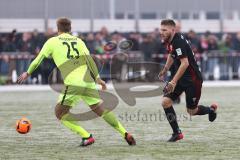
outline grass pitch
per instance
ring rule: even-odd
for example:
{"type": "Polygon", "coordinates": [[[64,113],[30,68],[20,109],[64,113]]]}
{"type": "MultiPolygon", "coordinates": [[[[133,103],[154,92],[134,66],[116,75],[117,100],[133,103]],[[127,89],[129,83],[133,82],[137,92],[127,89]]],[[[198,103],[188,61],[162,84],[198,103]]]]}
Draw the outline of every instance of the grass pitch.
{"type": "MultiPolygon", "coordinates": [[[[161,97],[143,98],[137,99],[137,104],[133,107],[129,107],[119,98],[120,102],[114,112],[129,132],[133,134],[137,141],[137,146],[129,147],[120,135],[100,118],[95,119],[90,121],[80,122],[82,126],[86,128],[96,138],[96,142],[91,146],[84,148],[78,147],[81,140],[79,136],[73,133],[59,123],[56,119],[54,113],[54,107],[58,94],[52,91],[4,92],[0,92],[0,160],[18,160],[22,159],[29,160],[59,160],[92,159],[127,159],[133,159],[144,160],[148,159],[191,160],[206,159],[211,160],[215,159],[219,160],[240,159],[240,126],[239,128],[240,120],[239,108],[240,100],[239,96],[240,92],[240,87],[231,87],[227,88],[203,88],[202,97],[200,103],[206,105],[217,101],[220,105],[218,112],[218,117],[216,121],[212,123],[208,122],[208,116],[189,117],[187,114],[183,95],[181,104],[175,106],[179,121],[179,124],[185,136],[184,140],[174,143],[167,143],[166,141],[169,137],[171,133],[170,127],[164,116],[163,110],[161,107],[161,97]],[[32,123],[32,130],[26,135],[18,134],[15,130],[15,121],[25,115],[32,123]]],[[[88,109],[86,105],[82,103],[72,110],[74,112],[82,112],[88,109]]]]}

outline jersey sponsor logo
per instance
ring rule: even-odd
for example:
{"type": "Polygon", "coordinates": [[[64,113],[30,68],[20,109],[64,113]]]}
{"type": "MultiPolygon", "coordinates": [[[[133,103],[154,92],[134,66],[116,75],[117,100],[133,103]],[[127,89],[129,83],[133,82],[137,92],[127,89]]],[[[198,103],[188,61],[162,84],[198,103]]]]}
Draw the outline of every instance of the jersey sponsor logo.
{"type": "Polygon", "coordinates": [[[178,56],[182,55],[182,53],[181,48],[180,48],[176,49],[176,51],[178,56]]]}
{"type": "Polygon", "coordinates": [[[67,37],[59,37],[59,40],[68,41],[76,41],[77,39],[77,37],[69,37],[71,38],[67,37]]]}

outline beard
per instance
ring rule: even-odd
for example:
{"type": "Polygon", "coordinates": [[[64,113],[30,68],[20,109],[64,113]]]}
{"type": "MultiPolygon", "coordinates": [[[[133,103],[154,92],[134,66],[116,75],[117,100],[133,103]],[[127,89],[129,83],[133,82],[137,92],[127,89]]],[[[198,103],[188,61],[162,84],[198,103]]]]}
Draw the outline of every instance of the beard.
{"type": "Polygon", "coordinates": [[[162,43],[165,43],[163,44],[168,43],[169,43],[171,38],[171,34],[168,34],[166,37],[161,39],[162,43]]]}

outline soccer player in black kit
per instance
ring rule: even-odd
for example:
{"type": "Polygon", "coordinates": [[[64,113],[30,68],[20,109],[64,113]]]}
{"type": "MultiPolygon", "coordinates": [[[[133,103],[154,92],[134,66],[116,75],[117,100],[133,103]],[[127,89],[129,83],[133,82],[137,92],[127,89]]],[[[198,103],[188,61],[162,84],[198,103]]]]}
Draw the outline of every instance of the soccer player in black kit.
{"type": "Polygon", "coordinates": [[[202,79],[201,73],[194,57],[194,54],[191,48],[189,43],[180,33],[176,33],[175,29],[176,25],[174,21],[170,19],[166,19],[161,21],[161,25],[160,34],[162,39],[167,45],[168,56],[164,68],[160,71],[159,76],[160,80],[164,80],[164,77],[171,66],[174,67],[175,72],[170,81],[166,85],[164,89],[164,96],[162,101],[162,105],[164,109],[166,116],[173,131],[172,137],[167,141],[171,142],[175,142],[181,139],[183,139],[183,135],[178,125],[176,114],[172,105],[174,100],[178,98],[181,93],[185,92],[187,112],[192,116],[197,115],[204,115],[208,114],[209,121],[212,122],[216,119],[217,115],[216,112],[218,105],[213,103],[210,107],[208,106],[198,105],[199,100],[200,100],[202,84],[203,80],[202,79]]]}

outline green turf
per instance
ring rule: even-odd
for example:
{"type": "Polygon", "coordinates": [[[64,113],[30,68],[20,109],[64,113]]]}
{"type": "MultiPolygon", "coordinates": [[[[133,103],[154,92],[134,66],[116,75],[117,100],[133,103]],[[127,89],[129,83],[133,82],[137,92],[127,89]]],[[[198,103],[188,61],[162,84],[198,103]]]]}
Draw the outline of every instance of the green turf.
{"type": "MultiPolygon", "coordinates": [[[[137,99],[137,103],[135,107],[129,107],[122,100],[114,111],[127,129],[130,132],[134,135],[137,141],[137,146],[133,147],[129,147],[119,134],[117,133],[100,118],[85,122],[81,122],[82,126],[92,133],[96,139],[95,144],[89,147],[84,148],[78,147],[81,138],[71,132],[60,124],[56,119],[54,115],[54,107],[57,94],[50,91],[42,92],[8,92],[0,93],[0,160],[18,160],[22,159],[27,160],[67,160],[76,159],[80,160],[85,159],[140,159],[164,159],[177,160],[181,159],[188,160],[206,159],[210,160],[215,159],[221,160],[240,159],[240,126],[239,128],[240,120],[239,108],[240,100],[239,96],[240,92],[240,88],[209,88],[203,89],[202,98],[200,103],[206,105],[215,101],[220,104],[217,121],[213,123],[208,122],[207,116],[197,117],[189,117],[186,112],[185,104],[175,105],[176,111],[179,117],[180,126],[185,135],[184,140],[174,143],[167,143],[166,141],[169,137],[171,133],[170,127],[164,117],[163,111],[161,107],[161,97],[137,99]],[[26,135],[18,134],[15,130],[15,121],[23,115],[30,119],[33,125],[31,132],[26,135]]],[[[88,110],[84,104],[81,104],[73,110],[74,112],[88,110]]]]}

